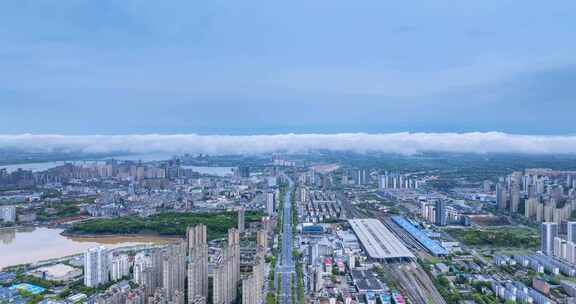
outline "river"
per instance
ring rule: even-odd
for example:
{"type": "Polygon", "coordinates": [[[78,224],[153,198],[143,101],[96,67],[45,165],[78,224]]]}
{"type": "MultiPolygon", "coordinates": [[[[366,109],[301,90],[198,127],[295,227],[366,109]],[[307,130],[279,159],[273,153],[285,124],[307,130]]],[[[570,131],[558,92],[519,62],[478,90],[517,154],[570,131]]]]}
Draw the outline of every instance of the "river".
{"type": "Polygon", "coordinates": [[[0,269],[10,266],[21,264],[33,263],[46,260],[68,256],[84,252],[86,249],[100,245],[104,245],[108,248],[113,248],[151,244],[163,244],[168,243],[174,240],[173,238],[166,238],[150,236],[120,236],[90,237],[69,237],[61,235],[62,229],[48,228],[41,227],[37,228],[30,228],[0,229],[0,269]]]}

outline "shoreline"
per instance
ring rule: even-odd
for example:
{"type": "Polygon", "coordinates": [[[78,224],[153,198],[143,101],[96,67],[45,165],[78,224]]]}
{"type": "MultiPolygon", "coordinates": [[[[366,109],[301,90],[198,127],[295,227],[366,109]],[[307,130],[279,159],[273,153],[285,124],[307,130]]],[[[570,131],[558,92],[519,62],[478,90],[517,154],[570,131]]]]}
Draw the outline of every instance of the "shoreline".
{"type": "Polygon", "coordinates": [[[68,232],[65,230],[59,234],[66,237],[89,238],[105,238],[109,237],[110,238],[115,237],[138,238],[155,237],[169,239],[184,239],[184,237],[179,235],[163,235],[155,233],[148,233],[126,234],[98,234],[90,233],[92,234],[87,234],[68,232]]]}

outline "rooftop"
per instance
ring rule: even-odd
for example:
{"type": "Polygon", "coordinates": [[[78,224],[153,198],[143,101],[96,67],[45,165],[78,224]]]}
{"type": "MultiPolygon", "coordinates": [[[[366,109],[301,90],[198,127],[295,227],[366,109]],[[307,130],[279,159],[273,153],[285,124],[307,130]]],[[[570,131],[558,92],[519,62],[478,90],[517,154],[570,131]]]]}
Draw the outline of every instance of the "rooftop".
{"type": "Polygon", "coordinates": [[[414,258],[414,256],[395,235],[378,220],[376,219],[354,219],[349,221],[350,225],[358,237],[364,248],[367,252],[370,258],[377,259],[391,259],[414,258]]]}

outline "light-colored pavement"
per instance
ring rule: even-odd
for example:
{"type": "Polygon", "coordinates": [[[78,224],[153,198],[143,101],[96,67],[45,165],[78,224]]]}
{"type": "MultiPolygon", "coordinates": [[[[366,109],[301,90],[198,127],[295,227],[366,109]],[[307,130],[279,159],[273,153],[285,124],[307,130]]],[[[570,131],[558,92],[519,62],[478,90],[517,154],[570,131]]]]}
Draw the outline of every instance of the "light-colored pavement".
{"type": "Polygon", "coordinates": [[[282,240],[281,261],[277,267],[277,276],[281,276],[281,290],[279,302],[283,304],[291,304],[294,302],[292,298],[292,292],[291,288],[296,284],[291,284],[292,274],[295,274],[294,260],[292,254],[292,237],[293,239],[291,222],[292,216],[292,206],[291,201],[294,184],[292,180],[286,175],[282,175],[287,179],[289,184],[284,197],[283,209],[282,240]]]}

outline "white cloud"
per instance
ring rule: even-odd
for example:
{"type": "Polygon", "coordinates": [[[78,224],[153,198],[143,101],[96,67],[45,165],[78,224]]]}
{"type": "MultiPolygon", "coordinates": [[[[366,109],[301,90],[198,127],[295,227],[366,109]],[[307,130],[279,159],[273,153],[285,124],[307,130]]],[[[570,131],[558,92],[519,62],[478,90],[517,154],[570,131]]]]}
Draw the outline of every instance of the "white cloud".
{"type": "Polygon", "coordinates": [[[224,154],[254,154],[280,151],[293,152],[302,152],[321,149],[336,151],[352,151],[361,152],[376,151],[389,153],[412,154],[429,151],[475,153],[518,153],[541,154],[576,154],[576,136],[551,136],[517,135],[496,132],[474,133],[391,133],[377,134],[355,133],[327,134],[290,134],[241,136],[184,134],[166,135],[153,134],[135,135],[92,135],[78,136],[39,134],[0,135],[0,148],[16,148],[26,151],[55,151],[59,150],[77,152],[100,153],[116,152],[139,153],[185,153],[224,154]]]}

